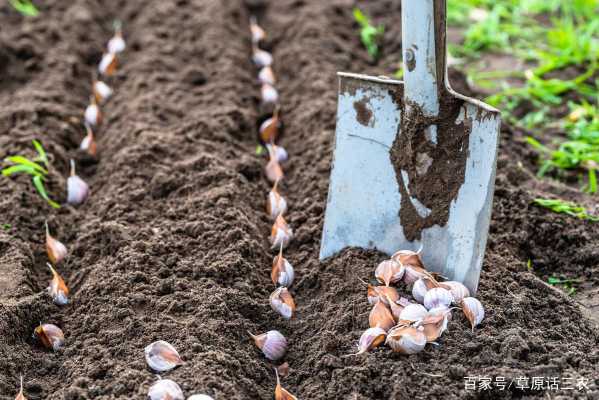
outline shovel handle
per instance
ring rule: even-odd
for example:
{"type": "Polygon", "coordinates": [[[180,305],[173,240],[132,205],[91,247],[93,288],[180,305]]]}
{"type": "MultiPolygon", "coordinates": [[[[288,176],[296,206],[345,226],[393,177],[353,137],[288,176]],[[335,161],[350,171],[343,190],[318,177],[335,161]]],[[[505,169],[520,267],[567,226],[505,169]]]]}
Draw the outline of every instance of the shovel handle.
{"type": "Polygon", "coordinates": [[[439,112],[439,100],[447,89],[446,82],[446,0],[402,0],[401,4],[402,32],[402,43],[404,82],[404,101],[409,112],[410,107],[418,106],[426,117],[436,117],[439,112]]]}

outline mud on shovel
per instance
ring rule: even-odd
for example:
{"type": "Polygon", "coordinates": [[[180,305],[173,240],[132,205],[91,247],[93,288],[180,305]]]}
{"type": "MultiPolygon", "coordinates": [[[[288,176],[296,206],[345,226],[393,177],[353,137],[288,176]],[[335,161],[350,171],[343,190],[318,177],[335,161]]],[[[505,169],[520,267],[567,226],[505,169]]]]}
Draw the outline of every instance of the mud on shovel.
{"type": "Polygon", "coordinates": [[[320,254],[320,259],[326,258],[349,246],[372,248],[391,254],[400,249],[423,250],[422,256],[427,268],[453,280],[462,281],[474,294],[477,288],[488,232],[493,196],[500,117],[499,111],[479,101],[456,93],[448,86],[446,66],[446,0],[402,0],[402,42],[404,82],[386,78],[338,72],[339,82],[336,139],[320,254]]]}

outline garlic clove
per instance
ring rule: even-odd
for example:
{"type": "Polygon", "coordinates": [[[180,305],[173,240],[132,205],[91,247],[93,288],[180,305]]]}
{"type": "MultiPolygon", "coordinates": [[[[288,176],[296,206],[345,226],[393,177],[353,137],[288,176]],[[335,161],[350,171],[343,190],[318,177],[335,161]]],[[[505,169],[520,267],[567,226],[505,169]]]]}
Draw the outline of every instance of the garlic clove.
{"type": "Polygon", "coordinates": [[[288,376],[289,372],[289,366],[288,362],[284,362],[284,363],[276,367],[277,373],[280,375],[278,376],[284,377],[288,376]]]}
{"type": "Polygon", "coordinates": [[[399,324],[405,323],[409,323],[408,324],[420,321],[427,315],[427,309],[423,306],[419,304],[412,303],[407,305],[406,305],[399,315],[399,324]]]}
{"type": "Polygon", "coordinates": [[[147,396],[148,400],[185,400],[183,393],[179,385],[175,382],[169,379],[158,379],[149,389],[147,396]]]}
{"type": "Polygon", "coordinates": [[[280,383],[280,379],[277,368],[275,368],[275,371],[277,382],[275,390],[275,400],[297,400],[297,397],[288,392],[287,390],[282,387],[280,383]]]}
{"type": "Polygon", "coordinates": [[[409,250],[400,250],[393,254],[391,258],[394,259],[403,265],[406,266],[410,265],[422,269],[426,269],[423,263],[420,255],[422,248],[416,252],[409,250]]]}
{"type": "Polygon", "coordinates": [[[49,259],[52,264],[57,265],[63,261],[67,254],[67,250],[65,246],[59,241],[50,235],[49,228],[47,222],[45,223],[46,235],[46,248],[47,254],[49,259]]]}
{"type": "Polygon", "coordinates": [[[252,60],[256,65],[259,68],[261,68],[272,65],[273,59],[272,55],[268,52],[257,47],[253,48],[252,60]]]}
{"type": "Polygon", "coordinates": [[[159,372],[168,371],[178,366],[184,364],[177,350],[169,343],[162,340],[158,340],[145,347],[145,358],[148,365],[152,370],[159,372]]]}
{"type": "Polygon", "coordinates": [[[266,210],[269,215],[271,219],[275,220],[279,215],[284,215],[287,210],[287,202],[285,198],[279,194],[277,187],[279,182],[277,180],[269,193],[266,205],[266,210]]]}
{"type": "Polygon", "coordinates": [[[187,398],[187,400],[214,400],[214,398],[210,396],[203,394],[195,394],[187,398]]]}
{"type": "Polygon", "coordinates": [[[403,277],[403,280],[406,285],[410,285],[415,283],[419,279],[424,277],[431,276],[426,270],[417,266],[407,264],[405,267],[405,273],[403,277]]]}
{"type": "Polygon", "coordinates": [[[471,296],[468,288],[460,282],[454,281],[446,281],[438,284],[439,286],[446,289],[450,291],[454,299],[454,303],[459,304],[463,298],[471,296]]]}
{"type": "Polygon", "coordinates": [[[68,298],[69,290],[61,276],[55,270],[49,262],[47,265],[50,269],[52,273],[53,277],[48,288],[47,289],[49,294],[53,300],[54,303],[62,306],[68,304],[68,298]]]}
{"type": "Polygon", "coordinates": [[[291,319],[295,311],[296,306],[293,298],[286,287],[278,287],[270,296],[270,303],[273,310],[277,312],[286,319],[291,319]]]}
{"type": "Polygon", "coordinates": [[[93,83],[93,90],[94,96],[96,100],[98,103],[103,102],[107,100],[112,96],[113,92],[113,91],[105,82],[97,80],[96,79],[93,83]]]}
{"type": "Polygon", "coordinates": [[[373,327],[375,328],[370,328],[363,332],[359,340],[358,347],[358,352],[344,356],[342,357],[347,357],[351,356],[358,355],[368,352],[377,347],[384,342],[387,334],[386,331],[379,327],[373,327]]]}
{"type": "Polygon", "coordinates": [[[270,240],[272,249],[279,247],[281,251],[281,249],[287,247],[293,236],[293,232],[285,220],[282,215],[278,215],[272,227],[271,232],[270,240]]]}
{"type": "Polygon", "coordinates": [[[371,311],[369,315],[369,326],[372,328],[379,327],[386,331],[390,329],[395,325],[395,321],[391,312],[387,306],[381,301],[378,301],[374,306],[371,311]]]}
{"type": "Polygon", "coordinates": [[[23,376],[21,376],[20,379],[20,389],[15,399],[16,400],[27,400],[27,399],[24,394],[23,383],[23,376]]]}
{"type": "Polygon", "coordinates": [[[388,286],[373,286],[369,284],[368,287],[368,293],[369,303],[373,305],[380,300],[386,305],[389,306],[389,298],[393,303],[399,299],[399,295],[396,289],[392,287],[388,286]]]}
{"type": "Polygon", "coordinates": [[[98,69],[99,73],[106,76],[111,76],[115,73],[117,66],[117,58],[115,53],[104,53],[99,64],[98,69]]]}
{"type": "Polygon", "coordinates": [[[405,354],[415,354],[423,350],[427,342],[427,338],[423,331],[423,328],[416,328],[409,326],[398,326],[390,331],[387,336],[386,343],[391,347],[393,351],[405,354]]]}
{"type": "Polygon", "coordinates": [[[80,145],[80,149],[86,152],[91,156],[95,156],[97,152],[97,146],[93,132],[89,124],[85,123],[86,131],[86,135],[82,141],[80,145]]]}
{"type": "Polygon", "coordinates": [[[258,74],[258,78],[260,82],[260,83],[267,84],[272,86],[276,83],[276,79],[273,71],[271,67],[272,66],[266,66],[262,68],[261,68],[258,74]]]}
{"type": "Polygon", "coordinates": [[[260,140],[264,143],[274,143],[278,139],[280,126],[281,124],[279,116],[279,107],[280,106],[276,105],[272,117],[267,119],[262,122],[259,128],[260,140]]]}
{"type": "Polygon", "coordinates": [[[102,119],[102,114],[94,96],[90,97],[90,104],[86,108],[84,114],[85,123],[91,126],[97,126],[101,123],[102,119]]]}
{"type": "Polygon", "coordinates": [[[402,279],[405,269],[400,263],[392,259],[390,259],[382,262],[378,265],[375,271],[375,276],[378,281],[388,286],[393,283],[397,282],[402,279]]]}
{"type": "Polygon", "coordinates": [[[440,287],[436,287],[438,288],[433,288],[427,291],[423,299],[423,303],[427,310],[434,308],[443,307],[449,307],[454,300],[452,295],[450,291],[440,287]]]}
{"type": "Polygon", "coordinates": [[[34,334],[46,348],[51,349],[57,351],[63,347],[65,342],[64,335],[61,329],[55,325],[51,324],[41,324],[35,328],[34,334]]]}
{"type": "Polygon", "coordinates": [[[109,53],[113,53],[114,54],[119,53],[125,50],[126,46],[126,43],[120,32],[118,32],[108,41],[107,45],[107,49],[109,53]]]}
{"type": "Polygon", "coordinates": [[[399,321],[399,316],[400,318],[401,313],[405,307],[404,305],[401,305],[394,301],[387,295],[386,294],[387,301],[391,311],[391,313],[395,321],[399,321]]]}
{"type": "Polygon", "coordinates": [[[275,157],[271,157],[269,161],[266,165],[264,171],[267,178],[270,182],[274,183],[281,180],[285,176],[279,162],[275,157]]]}
{"type": "Polygon", "coordinates": [[[415,281],[412,287],[412,295],[415,301],[421,304],[424,302],[424,297],[426,293],[427,293],[429,289],[426,284],[423,278],[419,278],[419,279],[415,281]]]}
{"type": "Polygon", "coordinates": [[[75,165],[74,160],[70,160],[71,166],[71,176],[67,180],[67,203],[74,205],[79,205],[83,203],[88,197],[90,192],[89,187],[86,182],[76,175],[75,170],[75,165]]]}
{"type": "Polygon", "coordinates": [[[262,28],[258,25],[257,20],[255,16],[250,16],[250,30],[253,44],[257,44],[266,37],[266,34],[263,28],[262,28]]]}
{"type": "Polygon", "coordinates": [[[481,323],[484,318],[485,314],[484,308],[480,302],[480,301],[473,297],[466,297],[462,299],[460,304],[466,317],[469,321],[471,325],[473,332],[475,327],[481,323]]]}
{"type": "Polygon", "coordinates": [[[283,257],[282,250],[282,246],[280,246],[279,253],[273,260],[272,270],[271,273],[271,278],[274,284],[278,286],[289,287],[292,285],[294,278],[294,270],[291,264],[283,257]]]}
{"type": "Polygon", "coordinates": [[[272,330],[259,335],[254,335],[248,331],[248,333],[254,341],[257,347],[261,349],[266,358],[272,361],[276,361],[280,359],[285,355],[287,348],[287,340],[281,333],[275,330],[272,330]]]}
{"type": "Polygon", "coordinates": [[[279,163],[283,163],[287,161],[289,156],[288,157],[288,152],[281,146],[271,144],[267,144],[266,147],[268,150],[269,154],[273,154],[273,158],[275,158],[279,163]]]}
{"type": "Polygon", "coordinates": [[[423,327],[423,332],[427,338],[427,342],[434,342],[446,331],[449,319],[448,316],[451,313],[449,309],[445,309],[445,311],[441,312],[433,312],[429,311],[428,315],[418,324],[423,327]]]}
{"type": "Polygon", "coordinates": [[[279,97],[278,92],[275,87],[269,84],[264,83],[261,87],[261,96],[263,103],[277,103],[279,97]]]}

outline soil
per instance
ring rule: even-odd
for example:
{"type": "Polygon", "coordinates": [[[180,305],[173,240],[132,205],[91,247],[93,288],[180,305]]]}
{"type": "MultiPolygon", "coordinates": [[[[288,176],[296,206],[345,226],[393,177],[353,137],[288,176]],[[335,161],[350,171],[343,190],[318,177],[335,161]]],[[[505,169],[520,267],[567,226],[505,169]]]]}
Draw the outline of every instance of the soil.
{"type": "MultiPolygon", "coordinates": [[[[582,306],[573,298],[542,281],[551,275],[582,279],[596,288],[599,272],[599,225],[553,214],[530,204],[536,196],[557,196],[586,204],[594,212],[593,199],[561,184],[534,178],[534,155],[522,144],[521,132],[502,127],[493,217],[478,296],[486,308],[486,319],[473,333],[457,311],[440,343],[414,356],[400,356],[383,347],[361,357],[340,358],[356,349],[357,339],[367,326],[369,308],[362,280],[370,280],[377,263],[386,257],[379,252],[350,249],[321,264],[318,257],[334,134],[338,70],[391,76],[397,66],[400,0],[380,0],[362,4],[367,13],[387,26],[381,60],[374,66],[361,46],[351,16],[353,1],[283,0],[214,0],[70,2],[47,0],[37,18],[23,19],[4,3],[0,6],[0,60],[9,60],[0,83],[0,158],[17,153],[31,154],[31,139],[40,139],[50,155],[52,179],[48,190],[62,201],[69,158],[78,160],[79,173],[92,187],[92,197],[80,208],[49,209],[25,177],[0,180],[0,399],[14,399],[22,373],[28,399],[142,399],[156,378],[147,368],[142,349],[153,340],[167,340],[179,350],[186,364],[164,376],[179,382],[185,393],[205,392],[218,399],[272,399],[275,381],[273,371],[245,333],[279,329],[291,343],[286,358],[292,368],[282,384],[301,399],[454,399],[599,398],[599,340],[596,324],[584,316],[582,306]],[[250,62],[248,8],[254,8],[269,35],[267,44],[273,51],[286,133],[281,143],[291,153],[282,190],[291,205],[288,221],[297,235],[286,253],[298,276],[292,290],[298,305],[297,318],[285,322],[269,309],[271,252],[267,240],[271,225],[262,207],[269,188],[261,173],[264,160],[255,155],[256,123],[262,117],[256,73],[250,62]],[[116,17],[122,19],[128,46],[112,84],[116,93],[104,108],[106,119],[98,135],[99,158],[90,160],[75,149],[85,133],[80,121],[90,92],[90,78],[116,17]],[[518,378],[524,376],[588,378],[587,392],[511,389],[476,392],[465,390],[465,376],[518,378]],[[47,220],[55,236],[69,247],[69,259],[59,270],[72,290],[72,303],[62,309],[52,304],[44,290],[51,276],[45,266],[43,221],[47,220]],[[40,321],[58,324],[65,332],[67,346],[56,354],[45,350],[30,336],[40,321]]],[[[467,90],[462,76],[452,70],[453,88],[467,90]]]]}

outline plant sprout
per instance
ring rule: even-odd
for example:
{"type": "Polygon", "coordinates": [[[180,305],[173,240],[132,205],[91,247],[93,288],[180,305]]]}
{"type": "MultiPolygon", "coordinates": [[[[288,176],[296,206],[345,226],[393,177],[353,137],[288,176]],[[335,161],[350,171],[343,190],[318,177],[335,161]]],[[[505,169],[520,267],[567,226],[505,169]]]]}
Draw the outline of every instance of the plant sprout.
{"type": "Polygon", "coordinates": [[[37,152],[38,156],[32,160],[20,155],[10,156],[5,159],[5,162],[12,164],[1,170],[3,176],[9,177],[13,175],[22,173],[30,175],[34,186],[42,198],[53,208],[60,208],[59,204],[51,199],[49,197],[44,184],[47,178],[48,172],[48,159],[45,151],[39,141],[33,139],[33,145],[37,152]]]}
{"type": "Polygon", "coordinates": [[[599,221],[599,217],[589,214],[585,208],[572,202],[568,202],[560,199],[549,199],[537,198],[533,200],[533,204],[546,208],[547,208],[556,213],[561,213],[569,215],[583,220],[587,220],[595,222],[599,221]]]}
{"type": "Polygon", "coordinates": [[[551,285],[562,285],[567,291],[568,295],[573,295],[576,291],[576,287],[574,286],[582,282],[581,281],[580,279],[562,279],[555,277],[550,277],[547,279],[547,283],[551,285]]]}
{"type": "Polygon", "coordinates": [[[25,16],[34,17],[38,15],[39,11],[33,3],[29,0],[9,0],[10,5],[16,10],[25,16]]]}
{"type": "Polygon", "coordinates": [[[379,43],[381,38],[384,33],[384,26],[382,25],[375,27],[371,25],[370,20],[357,6],[353,11],[354,20],[360,25],[360,38],[368,53],[373,59],[377,58],[379,50],[379,43]]]}

